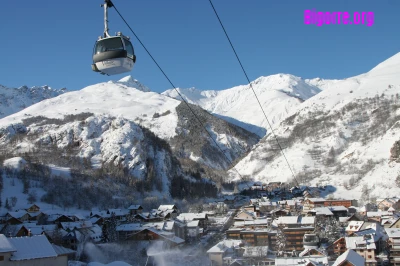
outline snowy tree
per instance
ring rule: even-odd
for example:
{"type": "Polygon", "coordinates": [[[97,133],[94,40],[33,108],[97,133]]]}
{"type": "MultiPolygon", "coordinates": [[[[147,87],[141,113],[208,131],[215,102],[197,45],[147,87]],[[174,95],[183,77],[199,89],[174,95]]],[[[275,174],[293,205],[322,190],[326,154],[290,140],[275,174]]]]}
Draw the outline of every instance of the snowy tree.
{"type": "Polygon", "coordinates": [[[31,194],[30,192],[27,199],[29,204],[33,204],[37,199],[37,196],[36,191],[32,191],[31,194]]]}
{"type": "Polygon", "coordinates": [[[339,224],[339,223],[334,217],[330,217],[327,219],[327,223],[325,229],[325,234],[327,239],[329,243],[332,243],[338,239],[343,235],[342,232],[343,231],[339,224]]]}
{"type": "Polygon", "coordinates": [[[108,231],[109,221],[105,221],[103,224],[102,229],[101,241],[105,243],[109,242],[110,240],[108,235],[108,231]]]}
{"type": "Polygon", "coordinates": [[[9,203],[8,198],[6,198],[5,207],[7,210],[11,210],[11,207],[9,203]]]}
{"type": "Polygon", "coordinates": [[[332,243],[335,241],[343,235],[342,231],[343,231],[335,217],[318,215],[317,217],[316,215],[316,224],[315,228],[314,233],[318,234],[322,242],[327,242],[332,243]]]}
{"type": "Polygon", "coordinates": [[[24,194],[28,194],[30,186],[29,181],[26,177],[24,178],[23,179],[23,192],[24,194]]]}
{"type": "Polygon", "coordinates": [[[116,230],[117,224],[117,220],[113,211],[111,214],[111,216],[108,220],[107,231],[107,235],[109,239],[110,242],[116,242],[118,239],[118,234],[116,230]]]}
{"type": "Polygon", "coordinates": [[[52,243],[56,244],[57,245],[62,245],[62,236],[63,238],[60,228],[59,229],[57,225],[51,236],[52,243]]]}
{"type": "Polygon", "coordinates": [[[18,198],[14,196],[12,197],[11,198],[11,206],[14,207],[15,207],[18,200],[18,198]]]}
{"type": "Polygon", "coordinates": [[[277,255],[278,257],[282,257],[284,254],[284,253],[286,246],[286,236],[283,231],[282,228],[278,227],[277,229],[276,240],[276,249],[277,255]]]}

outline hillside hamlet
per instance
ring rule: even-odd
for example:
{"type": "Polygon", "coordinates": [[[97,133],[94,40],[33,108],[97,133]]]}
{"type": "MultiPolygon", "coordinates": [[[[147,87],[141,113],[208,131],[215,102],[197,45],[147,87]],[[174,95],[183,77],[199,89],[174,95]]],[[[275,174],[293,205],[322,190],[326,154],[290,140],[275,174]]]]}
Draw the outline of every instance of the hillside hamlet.
{"type": "MultiPolygon", "coordinates": [[[[93,210],[85,214],[57,213],[51,210],[42,209],[39,204],[33,204],[24,209],[11,209],[1,216],[0,253],[1,265],[68,265],[68,261],[84,260],[85,256],[84,248],[85,244],[120,243],[131,245],[141,242],[161,244],[163,250],[178,250],[188,246],[200,246],[208,256],[208,265],[298,265],[307,266],[330,265],[400,265],[400,198],[382,198],[372,202],[365,202],[361,207],[355,199],[336,199],[320,196],[326,188],[322,187],[289,187],[286,183],[275,182],[267,184],[257,184],[239,194],[226,195],[196,207],[194,211],[182,212],[175,204],[167,202],[156,209],[145,209],[140,205],[132,205],[125,209],[93,210]]],[[[147,259],[153,255],[147,254],[147,259]]]]}

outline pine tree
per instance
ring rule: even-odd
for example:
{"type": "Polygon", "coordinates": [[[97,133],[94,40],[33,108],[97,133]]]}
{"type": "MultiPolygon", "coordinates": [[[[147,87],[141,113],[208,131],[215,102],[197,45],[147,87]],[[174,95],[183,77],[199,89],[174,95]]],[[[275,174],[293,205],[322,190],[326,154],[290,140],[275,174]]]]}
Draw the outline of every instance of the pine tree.
{"type": "Polygon", "coordinates": [[[111,214],[111,216],[108,221],[107,230],[107,235],[110,242],[116,242],[118,239],[117,231],[116,230],[117,224],[117,220],[113,211],[111,214]]]}
{"type": "Polygon", "coordinates": [[[108,234],[108,229],[109,221],[105,221],[103,224],[102,229],[101,241],[104,243],[106,243],[110,241],[108,234]]]}
{"type": "Polygon", "coordinates": [[[9,203],[8,198],[6,198],[5,207],[7,210],[11,210],[11,207],[9,203]]]}

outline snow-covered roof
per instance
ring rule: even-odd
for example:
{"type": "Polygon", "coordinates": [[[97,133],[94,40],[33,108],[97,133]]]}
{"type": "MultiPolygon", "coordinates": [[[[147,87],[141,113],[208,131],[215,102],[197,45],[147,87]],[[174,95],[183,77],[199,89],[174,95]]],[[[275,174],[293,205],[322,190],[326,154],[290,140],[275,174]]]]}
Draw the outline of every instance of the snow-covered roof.
{"type": "Polygon", "coordinates": [[[117,226],[116,229],[118,231],[140,231],[144,229],[152,228],[159,229],[163,229],[164,227],[164,222],[158,222],[156,223],[138,223],[122,224],[117,226]]]}
{"type": "Polygon", "coordinates": [[[24,227],[31,232],[31,235],[39,235],[43,233],[44,232],[50,232],[54,231],[57,227],[58,226],[54,224],[46,225],[37,225],[34,223],[26,223],[22,225],[24,227]]]}
{"type": "Polygon", "coordinates": [[[29,213],[24,210],[19,210],[21,211],[9,212],[7,213],[9,216],[19,219],[25,215],[28,214],[29,216],[29,213]]]}
{"type": "Polygon", "coordinates": [[[266,225],[272,222],[270,221],[272,220],[264,219],[254,219],[256,220],[248,221],[235,221],[234,224],[235,227],[244,226],[261,225],[266,225]]]}
{"type": "Polygon", "coordinates": [[[365,236],[355,236],[351,237],[345,237],[346,245],[347,249],[376,249],[376,246],[372,235],[371,238],[372,239],[365,239],[365,236]]]}
{"type": "Polygon", "coordinates": [[[39,235],[37,236],[25,237],[9,238],[9,242],[15,247],[17,251],[13,253],[13,256],[9,259],[13,261],[20,260],[28,260],[33,259],[53,257],[58,257],[56,252],[48,240],[45,235],[39,235]]]}
{"type": "Polygon", "coordinates": [[[304,266],[309,264],[310,262],[314,265],[329,265],[328,262],[328,258],[326,257],[309,257],[305,258],[301,257],[278,257],[276,258],[275,259],[275,265],[278,266],[304,266]]]}
{"type": "Polygon", "coordinates": [[[277,207],[279,205],[278,202],[266,201],[264,202],[259,202],[259,206],[273,206],[277,207]]]}
{"type": "Polygon", "coordinates": [[[16,249],[5,235],[1,234],[0,235],[0,253],[11,252],[17,251],[16,250],[16,249]]]}
{"type": "Polygon", "coordinates": [[[327,207],[318,207],[313,209],[309,212],[315,212],[317,216],[318,215],[333,216],[333,214],[329,208],[327,207]]]}
{"type": "Polygon", "coordinates": [[[53,244],[52,245],[53,249],[54,249],[58,256],[73,254],[76,252],[76,251],[66,248],[65,247],[53,244]]]}
{"type": "Polygon", "coordinates": [[[370,217],[377,217],[388,216],[392,216],[393,214],[393,213],[386,211],[379,211],[375,212],[367,212],[367,216],[370,217]]]}
{"type": "Polygon", "coordinates": [[[201,221],[197,220],[194,220],[192,221],[191,221],[187,223],[187,227],[198,227],[199,226],[199,222],[201,221]]]}
{"type": "Polygon", "coordinates": [[[385,230],[387,234],[390,238],[400,238],[400,228],[385,228],[385,230]]]}
{"type": "Polygon", "coordinates": [[[177,218],[178,220],[183,221],[190,221],[200,219],[206,219],[207,215],[206,213],[181,213],[177,218]]]}
{"type": "Polygon", "coordinates": [[[274,222],[276,222],[278,224],[297,224],[298,222],[298,216],[282,216],[277,218],[274,222]]]}
{"type": "Polygon", "coordinates": [[[315,217],[311,216],[299,216],[299,218],[298,222],[302,225],[314,225],[315,221],[315,217]]]}
{"type": "Polygon", "coordinates": [[[239,247],[240,244],[242,244],[242,240],[234,240],[230,239],[228,240],[224,240],[218,243],[207,251],[207,253],[223,253],[227,251],[232,248],[239,247]]]}
{"type": "Polygon", "coordinates": [[[175,208],[175,205],[160,205],[158,209],[160,211],[162,211],[171,210],[175,208]]]}
{"type": "Polygon", "coordinates": [[[346,231],[356,231],[360,230],[364,222],[365,221],[350,221],[348,225],[345,230],[346,231]]]}
{"type": "Polygon", "coordinates": [[[338,257],[332,266],[338,266],[342,264],[343,262],[347,261],[354,265],[358,266],[359,265],[365,265],[365,259],[360,255],[356,252],[350,249],[348,249],[348,250],[338,257]]]}
{"type": "Polygon", "coordinates": [[[76,229],[87,228],[91,228],[93,226],[91,222],[89,221],[83,221],[79,222],[61,222],[61,224],[62,228],[66,230],[67,229],[72,230],[76,228],[76,229]]]}
{"type": "Polygon", "coordinates": [[[310,255],[306,255],[311,251],[314,250],[321,254],[322,255],[312,255],[315,256],[325,256],[326,252],[324,250],[316,248],[306,248],[301,252],[299,253],[299,257],[304,257],[305,255],[309,256],[310,255]]]}
{"type": "Polygon", "coordinates": [[[332,211],[348,211],[348,208],[347,208],[343,206],[329,206],[328,208],[332,211]]]}

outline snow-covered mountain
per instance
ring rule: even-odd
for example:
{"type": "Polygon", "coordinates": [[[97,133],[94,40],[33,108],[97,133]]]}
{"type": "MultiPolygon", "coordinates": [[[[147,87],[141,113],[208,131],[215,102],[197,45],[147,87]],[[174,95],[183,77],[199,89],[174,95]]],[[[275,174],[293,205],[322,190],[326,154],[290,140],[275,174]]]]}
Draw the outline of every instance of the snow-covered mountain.
{"type": "Polygon", "coordinates": [[[268,123],[257,101],[258,98],[272,126],[276,125],[286,117],[288,113],[299,105],[305,100],[319,93],[321,89],[312,82],[289,74],[278,74],[265,77],[261,77],[247,85],[242,85],[229,89],[218,91],[209,90],[207,91],[201,91],[194,88],[186,89],[178,89],[179,93],[174,89],[163,92],[163,94],[181,100],[181,96],[190,103],[198,105],[212,113],[222,118],[262,137],[270,130],[268,123]]]}
{"type": "MultiPolygon", "coordinates": [[[[365,74],[343,80],[326,81],[314,79],[307,82],[324,88],[321,92],[305,101],[292,111],[274,130],[276,135],[290,166],[286,162],[273,135],[269,134],[242,160],[235,167],[237,171],[242,174],[264,182],[288,180],[293,180],[292,168],[295,177],[300,183],[321,184],[329,184],[337,187],[336,196],[359,198],[369,196],[373,197],[394,196],[400,193],[400,176],[399,151],[400,132],[399,128],[400,118],[400,52],[380,64],[365,74]]],[[[240,180],[235,171],[230,171],[232,180],[240,180]]]]}
{"type": "Polygon", "coordinates": [[[36,160],[45,161],[49,164],[58,165],[62,156],[76,156],[89,160],[89,166],[96,168],[122,167],[128,170],[125,174],[131,177],[134,183],[141,180],[147,184],[158,184],[149,180],[159,180],[158,191],[168,194],[171,183],[173,178],[194,176],[214,180],[235,161],[244,156],[259,140],[258,136],[212,115],[197,106],[192,106],[191,110],[182,102],[167,96],[152,92],[145,86],[130,77],[120,80],[97,84],[75,91],[62,94],[56,97],[44,100],[10,116],[0,119],[0,149],[10,156],[21,155],[26,152],[36,154],[36,160]],[[207,131],[200,125],[198,119],[206,127],[207,131]],[[54,161],[48,159],[49,155],[54,161]]]}
{"type": "Polygon", "coordinates": [[[61,89],[53,89],[47,86],[34,87],[28,88],[27,86],[23,86],[18,88],[10,88],[0,85],[0,119],[22,110],[29,106],[44,100],[55,97],[68,91],[65,88],[61,89]]]}
{"type": "MultiPolygon", "coordinates": [[[[358,199],[362,196],[395,195],[399,193],[400,132],[398,128],[400,115],[400,53],[380,64],[367,73],[342,80],[304,79],[286,74],[281,74],[260,78],[252,82],[252,86],[265,111],[279,141],[278,145],[265,120],[250,85],[245,85],[222,91],[202,91],[194,89],[177,89],[192,106],[190,111],[175,90],[169,90],[161,94],[155,93],[129,76],[121,80],[92,85],[79,91],[70,92],[45,100],[0,120],[0,147],[5,154],[14,151],[13,156],[40,148],[43,154],[57,148],[88,159],[94,168],[111,164],[118,167],[126,167],[137,180],[164,180],[158,190],[165,192],[167,187],[182,186],[183,179],[174,180],[172,176],[181,176],[189,180],[198,180],[199,176],[220,181],[241,180],[237,173],[246,178],[268,182],[294,179],[303,184],[329,184],[336,188],[334,196],[358,199]],[[235,162],[235,169],[230,169],[228,178],[223,171],[229,167],[229,162],[235,162]],[[198,120],[208,129],[206,133],[198,120]],[[265,137],[259,142],[259,137],[266,133],[265,137]],[[284,157],[278,146],[283,147],[284,157]]],[[[191,193],[192,189],[186,188],[184,193],[191,193]]]]}

